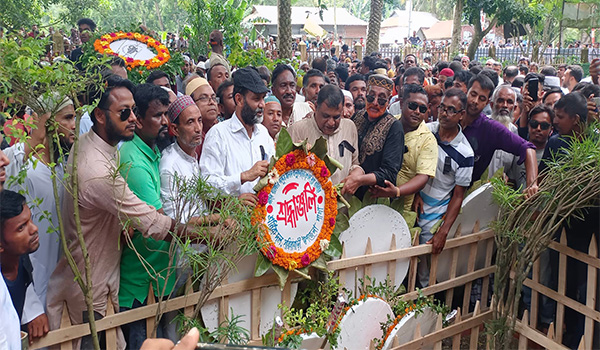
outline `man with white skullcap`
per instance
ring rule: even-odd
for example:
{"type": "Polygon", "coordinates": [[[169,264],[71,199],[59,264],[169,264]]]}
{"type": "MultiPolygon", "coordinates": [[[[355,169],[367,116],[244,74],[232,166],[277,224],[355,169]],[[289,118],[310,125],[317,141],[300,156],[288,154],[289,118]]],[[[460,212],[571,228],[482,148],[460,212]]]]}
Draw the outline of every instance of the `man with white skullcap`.
{"type": "MultiPolygon", "coordinates": [[[[64,172],[63,168],[66,158],[59,159],[60,151],[66,155],[74,141],[75,119],[75,113],[72,100],[59,94],[49,92],[39,97],[33,107],[37,114],[34,114],[34,126],[28,141],[15,144],[11,147],[4,150],[10,162],[6,169],[6,178],[19,178],[20,170],[25,169],[26,173],[24,180],[15,182],[9,181],[10,185],[7,189],[18,191],[23,190],[28,204],[41,200],[40,205],[29,205],[32,212],[32,220],[39,230],[39,249],[29,255],[33,269],[33,283],[28,286],[21,323],[26,324],[31,338],[37,338],[46,334],[49,330],[48,319],[45,312],[47,286],[51,274],[56,266],[59,255],[59,238],[57,233],[51,229],[52,224],[42,213],[49,212],[53,223],[57,224],[57,214],[56,205],[51,178],[53,172],[49,150],[50,140],[56,140],[47,134],[49,125],[57,125],[59,142],[54,144],[55,169],[57,178],[62,180],[64,172]],[[53,118],[49,121],[52,114],[53,118]]],[[[58,189],[59,197],[62,197],[63,191],[58,189]]],[[[58,185],[62,187],[61,182],[57,181],[58,185]]]]}

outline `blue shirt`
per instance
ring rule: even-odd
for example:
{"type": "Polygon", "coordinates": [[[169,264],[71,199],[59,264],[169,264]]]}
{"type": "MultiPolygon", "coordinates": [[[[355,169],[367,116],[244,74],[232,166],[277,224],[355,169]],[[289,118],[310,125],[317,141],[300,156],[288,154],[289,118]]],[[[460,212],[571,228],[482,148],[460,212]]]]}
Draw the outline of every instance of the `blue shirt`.
{"type": "Polygon", "coordinates": [[[28,254],[20,255],[17,277],[15,280],[10,280],[3,276],[5,282],[12,300],[14,307],[20,320],[22,317],[27,287],[32,283],[32,266],[28,254]]]}

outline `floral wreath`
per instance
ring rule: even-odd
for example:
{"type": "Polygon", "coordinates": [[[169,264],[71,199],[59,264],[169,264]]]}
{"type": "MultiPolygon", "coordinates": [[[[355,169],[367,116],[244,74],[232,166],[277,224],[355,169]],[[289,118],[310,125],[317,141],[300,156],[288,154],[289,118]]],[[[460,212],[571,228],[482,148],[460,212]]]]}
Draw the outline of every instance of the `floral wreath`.
{"type": "Polygon", "coordinates": [[[287,270],[292,270],[306,267],[319,258],[324,251],[328,249],[332,234],[335,226],[337,213],[337,194],[329,178],[330,172],[324,161],[311,152],[306,153],[303,149],[295,149],[277,160],[267,176],[268,184],[258,192],[258,203],[254,210],[252,224],[261,225],[262,233],[258,238],[262,253],[274,264],[282,267],[287,270]],[[295,169],[303,169],[310,170],[319,182],[325,194],[324,219],[320,232],[315,242],[303,252],[288,253],[275,245],[264,222],[267,214],[267,202],[273,186],[278,180],[280,175],[295,169]]]}
{"type": "Polygon", "coordinates": [[[118,32],[113,32],[103,35],[94,42],[94,50],[102,54],[113,55],[118,56],[124,59],[127,65],[127,69],[130,70],[137,67],[144,67],[148,70],[157,68],[166,63],[171,57],[168,48],[157,40],[144,34],[120,31],[118,32]],[[120,55],[115,52],[110,48],[110,44],[115,41],[123,39],[134,40],[146,44],[148,48],[152,49],[156,52],[156,56],[147,60],[140,60],[120,55]]]}

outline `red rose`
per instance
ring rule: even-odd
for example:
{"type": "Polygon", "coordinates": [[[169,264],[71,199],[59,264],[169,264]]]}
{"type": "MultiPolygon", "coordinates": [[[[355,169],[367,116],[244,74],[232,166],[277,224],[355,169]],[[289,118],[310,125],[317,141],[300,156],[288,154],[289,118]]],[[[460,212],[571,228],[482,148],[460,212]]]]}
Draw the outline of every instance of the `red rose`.
{"type": "Polygon", "coordinates": [[[267,204],[268,200],[268,194],[264,191],[262,191],[258,193],[259,204],[262,205],[263,205],[267,204]]]}
{"type": "Polygon", "coordinates": [[[273,260],[277,255],[277,251],[275,246],[273,245],[270,246],[266,248],[266,254],[265,252],[266,257],[270,260],[273,260]]]}
{"type": "Polygon", "coordinates": [[[329,176],[329,171],[327,167],[326,166],[322,166],[321,169],[321,177],[325,177],[324,178],[329,176]]]}
{"type": "Polygon", "coordinates": [[[291,167],[295,162],[295,155],[292,153],[290,153],[286,155],[286,163],[288,167],[291,167]]]}
{"type": "Polygon", "coordinates": [[[329,218],[329,225],[333,227],[335,224],[335,218],[329,218]]]}
{"type": "Polygon", "coordinates": [[[306,266],[310,264],[310,257],[306,252],[301,258],[301,262],[303,266],[306,266]]]}

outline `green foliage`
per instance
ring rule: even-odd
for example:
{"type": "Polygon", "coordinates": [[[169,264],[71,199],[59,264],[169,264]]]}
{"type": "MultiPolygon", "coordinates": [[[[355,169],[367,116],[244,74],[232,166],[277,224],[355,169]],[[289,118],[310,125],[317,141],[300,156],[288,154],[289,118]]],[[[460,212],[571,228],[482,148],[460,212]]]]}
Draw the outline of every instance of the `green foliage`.
{"type": "Polygon", "coordinates": [[[232,53],[238,52],[242,50],[242,20],[250,14],[249,10],[250,0],[180,0],[179,3],[184,7],[188,14],[188,22],[190,25],[190,51],[195,58],[201,54],[206,55],[210,50],[207,43],[209,35],[211,31],[217,29],[222,31],[226,50],[232,53]]]}
{"type": "Polygon", "coordinates": [[[236,345],[246,345],[250,339],[250,334],[248,330],[239,325],[243,322],[242,317],[244,315],[233,315],[233,309],[231,309],[232,318],[225,314],[225,320],[219,325],[215,331],[211,332],[205,327],[201,319],[191,319],[187,317],[182,313],[179,314],[174,318],[178,325],[178,332],[182,335],[187,333],[191,328],[196,327],[200,332],[200,337],[199,342],[222,343],[236,345]]]}

